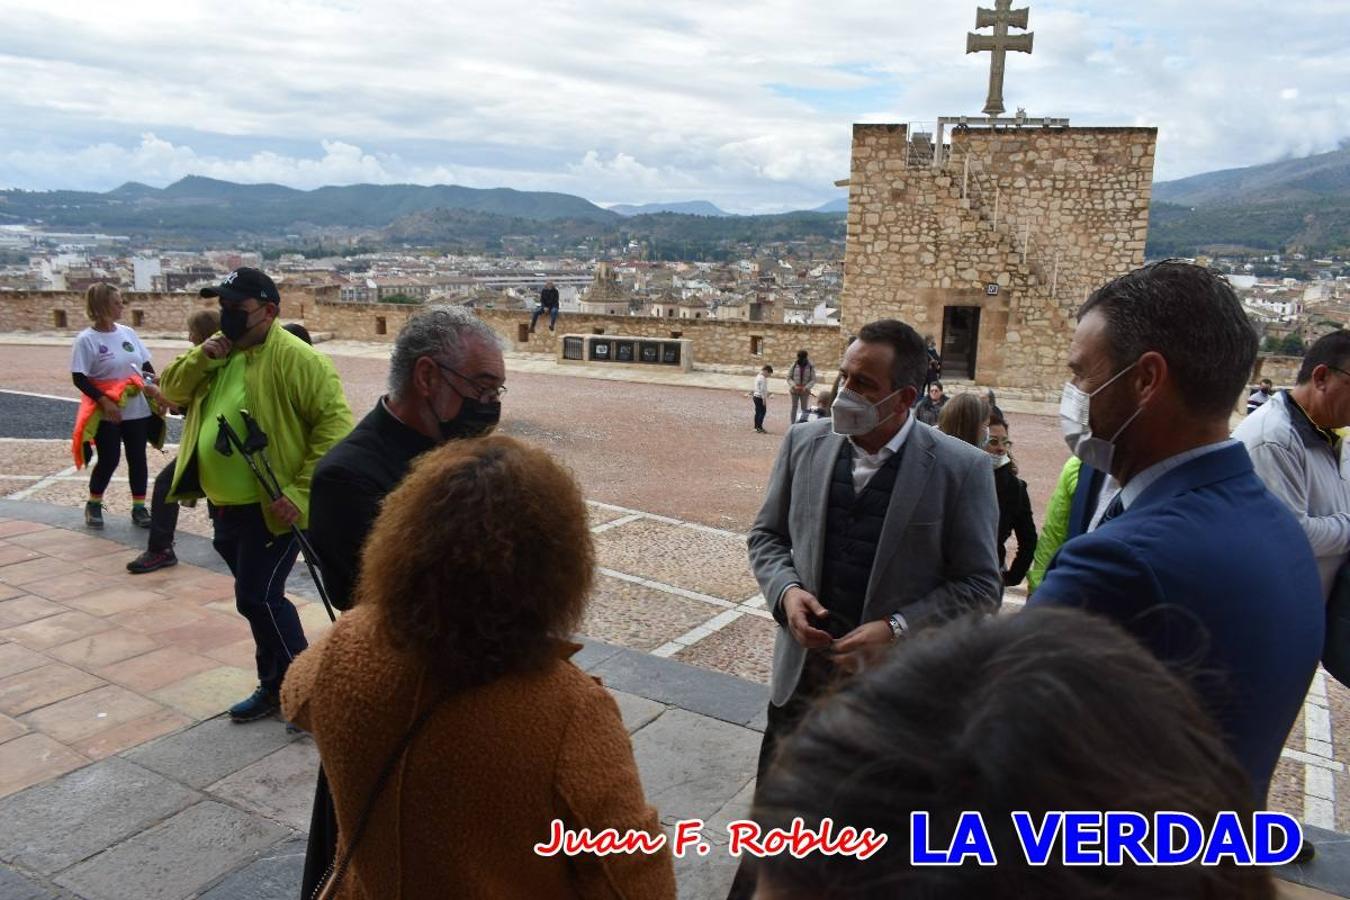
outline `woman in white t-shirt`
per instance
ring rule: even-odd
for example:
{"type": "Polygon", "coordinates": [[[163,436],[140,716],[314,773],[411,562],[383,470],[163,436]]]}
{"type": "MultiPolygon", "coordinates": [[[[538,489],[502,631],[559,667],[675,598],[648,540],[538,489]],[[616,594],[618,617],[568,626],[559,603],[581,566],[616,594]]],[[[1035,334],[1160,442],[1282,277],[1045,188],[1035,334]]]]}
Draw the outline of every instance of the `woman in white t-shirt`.
{"type": "MultiPolygon", "coordinates": [[[[75,386],[96,404],[101,418],[93,440],[98,459],[91,474],[85,522],[88,527],[102,527],[102,497],[125,449],[133,504],[131,518],[136,526],[149,528],[150,516],[145,505],[147,474],[146,448],[152,426],[161,424],[151,409],[150,401],[158,402],[159,392],[147,379],[144,390],[125,388],[129,378],[154,375],[149,353],[132,328],[118,323],[124,305],[117,287],[104,283],[92,285],[86,293],[86,312],[93,325],[78,333],[72,349],[71,373],[75,386]],[[118,401],[125,390],[128,396],[124,404],[118,401]]],[[[85,464],[89,461],[89,448],[84,446],[85,464]]]]}

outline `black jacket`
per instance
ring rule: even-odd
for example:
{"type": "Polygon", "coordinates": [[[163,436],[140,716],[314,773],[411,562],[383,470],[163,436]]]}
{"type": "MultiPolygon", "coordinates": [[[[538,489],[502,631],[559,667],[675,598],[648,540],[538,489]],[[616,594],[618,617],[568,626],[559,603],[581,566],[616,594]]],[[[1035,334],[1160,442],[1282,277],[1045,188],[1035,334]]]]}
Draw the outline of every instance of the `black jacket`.
{"type": "Polygon", "coordinates": [[[1013,473],[1011,463],[995,470],[995,485],[999,511],[998,538],[997,542],[1000,566],[1004,571],[1004,586],[1013,586],[1022,582],[1033,561],[1037,543],[1037,532],[1026,484],[1013,473]],[[1017,538],[1017,553],[1010,566],[1005,566],[1006,551],[1005,546],[1008,539],[1015,531],[1017,538]]]}
{"type": "Polygon", "coordinates": [[[545,288],[541,291],[540,298],[540,303],[544,308],[549,309],[554,308],[559,306],[559,293],[556,288],[545,288]]]}
{"type": "Polygon", "coordinates": [[[915,407],[915,414],[920,421],[931,426],[936,426],[942,409],[946,404],[949,398],[944,394],[938,402],[934,403],[928,396],[924,396],[915,407]]]}
{"type": "Polygon", "coordinates": [[[382,500],[401,482],[413,459],[437,443],[400,422],[386,408],[381,399],[347,437],[333,447],[317,464],[311,486],[309,536],[320,559],[321,572],[335,608],[346,611],[353,605],[363,543],[378,514],[382,500]]]}

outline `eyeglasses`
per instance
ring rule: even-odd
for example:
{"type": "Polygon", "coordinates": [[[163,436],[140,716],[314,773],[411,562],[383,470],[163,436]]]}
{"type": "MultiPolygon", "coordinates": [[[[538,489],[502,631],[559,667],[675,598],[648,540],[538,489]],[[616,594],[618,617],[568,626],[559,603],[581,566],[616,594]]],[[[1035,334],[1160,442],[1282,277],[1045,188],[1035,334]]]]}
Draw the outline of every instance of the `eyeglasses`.
{"type": "Polygon", "coordinates": [[[1008,438],[1003,438],[991,436],[986,439],[986,446],[993,447],[1001,447],[1011,449],[1013,445],[1013,441],[1008,438]]]}
{"type": "Polygon", "coordinates": [[[1327,364],[1326,367],[1331,370],[1350,377],[1350,373],[1338,367],[1327,364]]]}
{"type": "MultiPolygon", "coordinates": [[[[506,395],[507,389],[505,384],[497,385],[486,385],[470,378],[444,364],[437,362],[437,366],[443,370],[451,373],[474,387],[478,392],[476,398],[479,402],[488,403],[499,402],[502,396],[506,395]]],[[[465,396],[461,391],[461,396],[465,396]]]]}

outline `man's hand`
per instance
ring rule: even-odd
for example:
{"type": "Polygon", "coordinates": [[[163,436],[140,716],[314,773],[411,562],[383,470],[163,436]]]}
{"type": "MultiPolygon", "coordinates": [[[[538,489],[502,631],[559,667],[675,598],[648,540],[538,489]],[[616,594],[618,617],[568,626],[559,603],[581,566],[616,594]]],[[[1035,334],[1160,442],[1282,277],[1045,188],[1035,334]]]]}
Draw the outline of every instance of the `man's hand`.
{"type": "Polygon", "coordinates": [[[893,643],[893,633],[888,622],[884,620],[875,620],[861,625],[833,643],[831,650],[836,664],[847,674],[854,674],[885,647],[893,643]]]}
{"type": "Polygon", "coordinates": [[[204,355],[211,359],[224,359],[229,353],[232,346],[231,341],[220,334],[217,334],[207,340],[201,345],[204,355]]]}
{"type": "Polygon", "coordinates": [[[789,630],[794,640],[807,649],[816,649],[828,646],[832,639],[829,633],[814,626],[811,622],[811,618],[824,619],[828,613],[815,596],[800,587],[795,586],[788,588],[782,600],[789,630]]]}
{"type": "Polygon", "coordinates": [[[122,420],[122,411],[118,403],[105,395],[99,399],[98,403],[104,420],[113,424],[120,424],[122,420]]]}
{"type": "Polygon", "coordinates": [[[301,510],[288,498],[283,496],[270,503],[269,508],[273,516],[288,526],[298,523],[301,518],[301,510]]]}

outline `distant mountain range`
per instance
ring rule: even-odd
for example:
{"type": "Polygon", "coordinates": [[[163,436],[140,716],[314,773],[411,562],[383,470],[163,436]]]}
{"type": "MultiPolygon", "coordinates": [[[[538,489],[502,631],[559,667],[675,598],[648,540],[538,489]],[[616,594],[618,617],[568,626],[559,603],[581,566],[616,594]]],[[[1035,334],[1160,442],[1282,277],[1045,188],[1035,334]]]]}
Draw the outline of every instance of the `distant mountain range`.
{"type": "Polygon", "coordinates": [[[1350,146],[1335,151],[1250,167],[1218,171],[1154,185],[1148,251],[1153,256],[1248,250],[1274,252],[1283,249],[1319,253],[1350,250],[1350,146]]]}
{"type": "Polygon", "coordinates": [[[723,210],[709,201],[695,201],[664,203],[650,203],[638,205],[620,204],[608,207],[609,211],[625,216],[662,213],[670,213],[690,215],[722,217],[734,215],[723,210]]]}
{"type": "Polygon", "coordinates": [[[625,208],[625,213],[607,209],[569,194],[437,185],[353,185],[304,191],[274,184],[239,184],[192,175],[161,189],[132,181],[105,193],[66,191],[0,191],[0,224],[31,224],[55,230],[111,232],[170,246],[205,246],[225,243],[294,242],[340,244],[430,241],[465,250],[498,248],[513,235],[537,249],[572,248],[589,240],[617,242],[654,239],[672,259],[685,250],[695,259],[715,251],[717,245],[775,240],[842,241],[844,228],[842,215],[804,212],[772,216],[733,216],[704,201],[625,208]]]}

